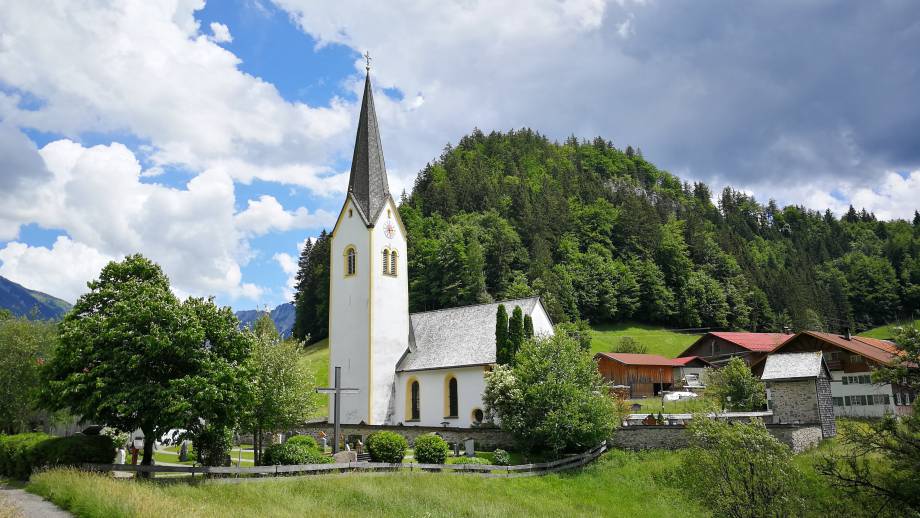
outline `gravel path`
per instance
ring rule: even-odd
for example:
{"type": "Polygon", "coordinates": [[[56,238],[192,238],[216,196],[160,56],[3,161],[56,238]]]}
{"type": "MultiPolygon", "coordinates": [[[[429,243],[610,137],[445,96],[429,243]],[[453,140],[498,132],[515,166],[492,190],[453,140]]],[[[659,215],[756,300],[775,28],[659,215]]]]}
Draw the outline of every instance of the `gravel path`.
{"type": "Polygon", "coordinates": [[[18,509],[24,518],[72,518],[71,514],[59,508],[52,503],[47,501],[36,495],[29,493],[24,490],[0,486],[0,496],[4,497],[5,501],[18,509]]]}

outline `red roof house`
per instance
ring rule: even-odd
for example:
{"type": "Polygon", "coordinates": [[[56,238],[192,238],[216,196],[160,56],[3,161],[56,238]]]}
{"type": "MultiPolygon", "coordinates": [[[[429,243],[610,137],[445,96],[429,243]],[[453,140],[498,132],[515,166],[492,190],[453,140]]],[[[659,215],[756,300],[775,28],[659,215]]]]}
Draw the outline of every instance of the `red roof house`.
{"type": "Polygon", "coordinates": [[[758,361],[794,335],[783,333],[722,332],[710,332],[701,337],[677,357],[690,357],[695,356],[715,365],[722,365],[735,356],[741,357],[750,365],[758,361]]]}

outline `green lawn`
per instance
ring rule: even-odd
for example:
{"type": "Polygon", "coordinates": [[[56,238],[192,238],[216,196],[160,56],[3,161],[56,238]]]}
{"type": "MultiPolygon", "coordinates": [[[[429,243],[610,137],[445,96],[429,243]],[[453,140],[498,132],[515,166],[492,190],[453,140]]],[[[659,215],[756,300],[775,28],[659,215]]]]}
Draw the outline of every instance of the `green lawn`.
{"type": "Polygon", "coordinates": [[[612,451],[582,471],[538,477],[511,479],[427,473],[398,473],[385,475],[317,476],[226,484],[207,482],[197,484],[144,482],[135,480],[118,480],[104,476],[64,470],[34,475],[27,489],[53,501],[79,516],[219,517],[288,516],[344,517],[425,516],[504,517],[513,516],[709,516],[676,489],[661,484],[659,475],[676,469],[680,454],[662,451],[639,453],[612,451]]]}
{"type": "Polygon", "coordinates": [[[909,321],[878,327],[858,334],[861,336],[880,339],[893,339],[896,332],[896,328],[907,325],[912,325],[916,327],[920,327],[920,319],[911,322],[909,321]]]}
{"type": "Polygon", "coordinates": [[[660,327],[635,323],[617,323],[592,326],[592,352],[611,352],[622,337],[629,336],[647,347],[650,354],[658,354],[670,358],[675,357],[700,337],[698,334],[688,334],[672,332],[660,327]]]}
{"type": "Polygon", "coordinates": [[[715,404],[712,400],[702,397],[692,400],[665,401],[662,408],[662,402],[661,398],[653,398],[635,399],[627,400],[627,404],[631,405],[637,403],[642,406],[641,410],[634,413],[652,413],[656,414],[660,412],[667,414],[674,413],[683,413],[710,412],[716,410],[715,404]]]}

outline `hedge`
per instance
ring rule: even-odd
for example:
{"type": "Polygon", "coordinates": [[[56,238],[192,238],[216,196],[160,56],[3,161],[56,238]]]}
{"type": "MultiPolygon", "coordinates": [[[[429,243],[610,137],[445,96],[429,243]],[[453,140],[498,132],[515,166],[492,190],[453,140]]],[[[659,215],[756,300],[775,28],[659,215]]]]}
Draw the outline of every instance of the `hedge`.
{"type": "Polygon", "coordinates": [[[265,465],[296,465],[333,463],[333,458],[323,454],[317,450],[310,448],[303,444],[292,443],[289,441],[283,444],[275,444],[266,449],[263,455],[262,462],[265,465]]]}
{"type": "Polygon", "coordinates": [[[52,437],[43,433],[29,433],[9,436],[0,436],[0,475],[22,480],[28,479],[32,472],[40,468],[56,466],[74,466],[84,463],[113,463],[115,456],[115,448],[111,438],[103,435],[93,436],[78,434],[67,437],[52,437]]]}
{"type": "Polygon", "coordinates": [[[394,432],[386,431],[373,432],[368,436],[366,445],[369,454],[374,462],[395,463],[401,463],[408,448],[408,442],[403,436],[394,432]]]}
{"type": "Polygon", "coordinates": [[[313,450],[319,450],[320,448],[316,440],[312,436],[308,435],[296,435],[289,438],[286,442],[288,444],[294,444],[301,445],[313,450]]]}

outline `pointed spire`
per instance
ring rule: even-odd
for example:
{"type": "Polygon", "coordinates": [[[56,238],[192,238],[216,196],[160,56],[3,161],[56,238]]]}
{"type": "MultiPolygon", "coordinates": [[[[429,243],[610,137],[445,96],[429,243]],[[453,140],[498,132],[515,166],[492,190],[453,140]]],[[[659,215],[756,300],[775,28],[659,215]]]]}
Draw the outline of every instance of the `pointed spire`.
{"type": "Polygon", "coordinates": [[[367,73],[356,138],[348,190],[352,193],[364,214],[368,219],[368,224],[373,224],[384,205],[389,193],[387,178],[382,147],[374,105],[369,69],[368,59],[367,73]]]}

